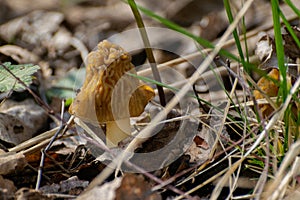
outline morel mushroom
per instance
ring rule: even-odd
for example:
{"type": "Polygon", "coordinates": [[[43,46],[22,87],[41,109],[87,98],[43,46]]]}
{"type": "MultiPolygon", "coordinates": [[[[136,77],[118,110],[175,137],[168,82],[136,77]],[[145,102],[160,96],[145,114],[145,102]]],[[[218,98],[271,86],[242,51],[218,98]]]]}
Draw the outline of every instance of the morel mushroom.
{"type": "Polygon", "coordinates": [[[131,132],[130,123],[130,117],[135,117],[140,115],[144,110],[144,108],[147,104],[155,95],[153,90],[151,87],[141,83],[137,78],[127,73],[136,74],[133,64],[131,62],[131,56],[119,46],[105,40],[98,44],[98,49],[88,54],[85,80],[80,92],[79,92],[69,109],[70,113],[86,121],[94,123],[106,124],[106,143],[108,147],[114,147],[118,145],[118,143],[129,136],[131,132]]]}

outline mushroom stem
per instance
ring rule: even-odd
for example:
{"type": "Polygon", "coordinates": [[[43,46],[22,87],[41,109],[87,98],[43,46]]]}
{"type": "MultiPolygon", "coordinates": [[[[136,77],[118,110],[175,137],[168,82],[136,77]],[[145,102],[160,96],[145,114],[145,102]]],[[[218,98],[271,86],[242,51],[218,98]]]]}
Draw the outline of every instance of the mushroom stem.
{"type": "Polygon", "coordinates": [[[106,143],[109,148],[117,147],[119,142],[130,136],[131,133],[130,120],[129,118],[124,118],[126,119],[122,119],[114,121],[110,121],[106,123],[106,143]]]}

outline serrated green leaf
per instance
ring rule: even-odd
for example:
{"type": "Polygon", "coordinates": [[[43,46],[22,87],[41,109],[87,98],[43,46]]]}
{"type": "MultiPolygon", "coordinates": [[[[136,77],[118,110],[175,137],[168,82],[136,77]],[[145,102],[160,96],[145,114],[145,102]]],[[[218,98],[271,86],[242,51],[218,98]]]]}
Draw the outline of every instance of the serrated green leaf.
{"type": "MultiPolygon", "coordinates": [[[[23,82],[24,82],[26,86],[29,86],[32,82],[33,77],[32,76],[40,67],[37,65],[27,64],[13,65],[9,62],[5,62],[7,63],[3,63],[11,72],[23,82]]],[[[0,92],[4,92],[12,90],[17,91],[21,91],[25,89],[25,87],[17,80],[2,66],[0,66],[0,92]]]]}

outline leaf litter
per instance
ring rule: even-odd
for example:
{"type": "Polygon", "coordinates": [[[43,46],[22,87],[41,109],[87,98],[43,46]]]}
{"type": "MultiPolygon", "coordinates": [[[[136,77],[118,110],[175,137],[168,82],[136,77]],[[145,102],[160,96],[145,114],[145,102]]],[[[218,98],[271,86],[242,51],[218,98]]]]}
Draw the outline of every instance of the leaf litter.
{"type": "MultiPolygon", "coordinates": [[[[253,4],[246,16],[246,26],[249,36],[248,52],[254,52],[256,47],[256,54],[249,58],[265,71],[265,75],[252,74],[254,80],[253,99],[247,92],[247,87],[242,82],[241,67],[233,62],[228,66],[217,65],[203,75],[196,85],[196,94],[191,90],[188,97],[184,100],[187,104],[186,108],[176,107],[168,117],[162,122],[163,128],[150,138],[142,140],[135,148],[135,153],[152,153],[169,145],[173,147],[159,153],[148,159],[132,156],[124,169],[135,167],[135,173],[117,173],[117,177],[109,176],[104,183],[89,190],[88,186],[96,176],[104,171],[109,162],[101,163],[89,145],[82,149],[91,138],[78,137],[79,129],[68,123],[70,127],[64,135],[59,135],[57,140],[46,154],[43,170],[42,186],[39,191],[33,190],[40,159],[40,152],[50,141],[51,135],[55,134],[61,124],[67,122],[69,114],[66,110],[61,116],[58,111],[40,110],[35,113],[36,103],[30,102],[31,107],[22,106],[22,100],[30,98],[22,84],[5,71],[1,72],[3,79],[2,92],[6,92],[4,98],[13,99],[19,104],[15,112],[13,105],[4,110],[2,104],[1,111],[3,128],[11,132],[2,135],[1,143],[4,147],[0,156],[2,173],[0,194],[8,199],[17,198],[30,199],[35,197],[41,199],[70,198],[93,198],[122,199],[134,198],[145,199],[209,198],[213,189],[221,180],[216,175],[221,174],[243,156],[243,150],[249,148],[257,137],[259,124],[252,114],[240,115],[257,109],[261,112],[264,120],[268,121],[280,106],[280,102],[270,100],[277,96],[279,87],[275,80],[279,81],[274,45],[270,28],[271,15],[263,10],[270,5],[263,1],[253,4]],[[227,102],[229,98],[231,105],[227,117],[223,120],[224,107],[219,107],[217,103],[227,102]],[[224,84],[225,91],[218,86],[208,84],[215,83],[214,72],[221,72],[219,77],[224,84]],[[159,166],[157,170],[144,171],[150,163],[159,166]],[[200,105],[195,96],[214,104],[200,105]],[[229,78],[241,80],[235,89],[231,91],[234,81],[229,78]],[[177,146],[169,142],[175,138],[182,142],[177,146]],[[21,132],[21,139],[11,140],[13,138],[21,132]],[[259,31],[265,31],[264,38],[260,38],[259,31]],[[253,101],[253,105],[245,107],[249,100],[253,101]],[[245,121],[249,122],[249,127],[245,127],[245,121]],[[32,133],[27,136],[23,131],[32,133]],[[228,99],[228,92],[233,92],[228,99]],[[260,104],[255,109],[255,102],[260,104]],[[137,162],[142,166],[134,166],[137,162]],[[208,91],[212,88],[219,90],[208,91]],[[262,58],[259,62],[257,56],[262,58]]],[[[125,30],[136,25],[128,6],[120,1],[104,1],[100,3],[91,1],[73,2],[67,0],[60,10],[53,2],[40,3],[30,7],[20,7],[7,0],[0,2],[14,15],[8,15],[0,26],[0,50],[1,62],[27,86],[39,95],[46,105],[55,99],[74,98],[82,82],[83,68],[80,68],[88,51],[92,51],[95,45],[115,32],[125,30]],[[42,75],[38,70],[41,65],[42,75]],[[116,9],[120,11],[118,16],[116,9]]],[[[214,42],[229,25],[226,19],[225,10],[221,10],[218,2],[214,5],[216,10],[204,10],[200,12],[194,1],[178,3],[171,1],[161,2],[155,7],[153,2],[136,1],[153,11],[171,19],[184,26],[189,30],[214,42]],[[186,16],[186,10],[193,16],[187,20],[180,16],[186,16]],[[173,10],[167,12],[169,5],[173,10]]],[[[226,185],[220,197],[246,195],[253,189],[255,182],[247,182],[248,178],[258,178],[262,158],[267,151],[265,146],[260,146],[252,157],[247,159],[233,178],[233,183],[226,185]]],[[[283,36],[285,43],[285,53],[289,63],[290,86],[294,84],[299,76],[297,65],[299,49],[287,31],[283,36]]],[[[162,108],[158,105],[157,96],[148,105],[139,120],[131,120],[132,132],[139,133],[162,108]]],[[[276,155],[283,153],[281,147],[284,142],[282,125],[279,121],[271,132],[272,152],[276,155]]],[[[108,150],[104,147],[100,152],[101,158],[112,162],[115,155],[106,156],[111,151],[117,154],[128,146],[134,137],[123,140],[120,150],[108,150]]],[[[159,63],[178,61],[183,62],[163,51],[156,51],[159,63]]],[[[181,89],[181,85],[174,81],[170,71],[163,75],[163,82],[181,89]]],[[[187,79],[194,70],[190,65],[186,64],[176,68],[187,79]]],[[[176,91],[169,87],[165,89],[168,101],[175,96],[176,91]]],[[[137,51],[132,57],[138,57],[142,65],[146,58],[142,51],[137,51]]],[[[182,44],[188,55],[198,49],[193,46],[182,44]]],[[[296,119],[300,103],[293,99],[292,105],[296,119]]],[[[134,43],[134,38],[129,38],[122,47],[125,49],[134,43]]],[[[233,42],[228,42],[226,48],[234,53],[235,49],[233,42]]],[[[153,26],[162,26],[150,19],[144,19],[153,26]]],[[[157,39],[156,43],[163,43],[165,36],[157,39]]],[[[237,11],[242,6],[235,2],[234,7],[237,11]]],[[[91,147],[98,149],[102,146],[96,143],[91,147]]],[[[146,74],[141,67],[137,74],[146,74]]],[[[295,25],[293,29],[298,37],[298,29],[295,25]]],[[[285,13],[288,6],[282,5],[282,9],[285,13]]],[[[299,132],[298,123],[293,131],[299,132]]],[[[101,130],[105,133],[105,126],[100,126],[101,130]]],[[[196,55],[200,61],[203,57],[196,55]]],[[[296,186],[293,193],[297,192],[296,186]]]]}

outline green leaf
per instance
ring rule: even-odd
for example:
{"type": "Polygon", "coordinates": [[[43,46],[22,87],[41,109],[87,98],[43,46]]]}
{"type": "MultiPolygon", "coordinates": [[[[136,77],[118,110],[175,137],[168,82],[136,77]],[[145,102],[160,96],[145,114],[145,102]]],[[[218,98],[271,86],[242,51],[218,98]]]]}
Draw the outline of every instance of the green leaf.
{"type": "MultiPolygon", "coordinates": [[[[27,64],[13,65],[9,62],[2,64],[6,67],[27,86],[29,86],[32,82],[33,78],[32,74],[34,74],[34,73],[41,68],[37,65],[27,64]]],[[[21,91],[25,89],[24,85],[20,82],[2,66],[0,66],[0,92],[6,92],[12,90],[17,91],[21,91]]]]}

